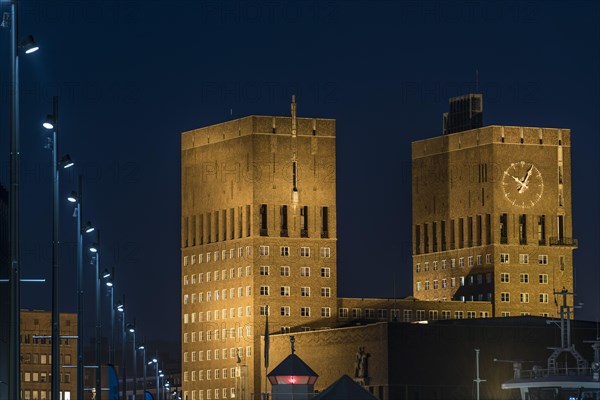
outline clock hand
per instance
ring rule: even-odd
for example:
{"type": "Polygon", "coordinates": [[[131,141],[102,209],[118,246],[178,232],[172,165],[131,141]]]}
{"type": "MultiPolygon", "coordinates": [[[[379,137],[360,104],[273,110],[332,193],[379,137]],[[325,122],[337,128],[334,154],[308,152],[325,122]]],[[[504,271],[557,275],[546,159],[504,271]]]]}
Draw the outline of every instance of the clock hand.
{"type": "Polygon", "coordinates": [[[528,170],[525,177],[523,182],[524,182],[526,186],[532,173],[533,165],[528,169],[528,170]]]}

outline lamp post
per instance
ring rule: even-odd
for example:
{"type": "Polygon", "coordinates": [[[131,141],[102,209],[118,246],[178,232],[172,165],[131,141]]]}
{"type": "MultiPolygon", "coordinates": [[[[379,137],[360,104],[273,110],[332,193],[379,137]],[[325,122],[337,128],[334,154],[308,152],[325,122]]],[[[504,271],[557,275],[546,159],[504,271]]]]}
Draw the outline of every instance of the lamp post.
{"type": "Polygon", "coordinates": [[[154,364],[155,370],[155,376],[156,396],[157,400],[160,400],[159,385],[159,380],[158,382],[159,377],[158,360],[156,357],[147,363],[149,364],[147,365],[154,364]]]}
{"type": "Polygon", "coordinates": [[[136,398],[136,391],[137,383],[136,379],[137,375],[137,353],[136,349],[135,328],[135,324],[128,324],[128,329],[129,331],[132,335],[132,348],[133,370],[133,400],[137,399],[136,398]]]}
{"type": "MultiPolygon", "coordinates": [[[[164,378],[164,374],[162,370],[160,370],[158,371],[159,375],[159,378],[162,379],[164,378]]],[[[163,396],[161,396],[160,397],[160,393],[157,395],[159,400],[162,397],[163,399],[164,400],[164,384],[163,385],[163,396]]],[[[159,381],[157,381],[157,392],[159,389],[158,385],[159,381]]]]}
{"type": "Polygon", "coordinates": [[[143,385],[142,398],[145,399],[146,385],[146,352],[145,347],[142,343],[142,345],[139,345],[137,349],[142,351],[143,357],[143,385]]]}
{"type": "Polygon", "coordinates": [[[98,244],[100,241],[100,233],[98,229],[97,234],[97,242],[92,244],[89,249],[94,255],[95,266],[96,302],[96,335],[95,348],[96,370],[96,399],[101,400],[101,366],[100,351],[101,329],[101,320],[100,285],[99,262],[99,248],[98,244]]]}
{"type": "Polygon", "coordinates": [[[106,285],[110,293],[110,308],[111,312],[110,323],[110,331],[109,354],[109,364],[114,365],[115,360],[115,348],[114,325],[115,314],[114,299],[114,276],[115,272],[113,266],[111,274],[106,268],[103,276],[106,280],[106,285]]]}
{"type": "Polygon", "coordinates": [[[77,222],[77,283],[77,319],[78,317],[77,331],[77,399],[83,399],[83,384],[84,376],[83,353],[83,272],[83,233],[90,233],[95,230],[90,221],[83,227],[81,216],[82,218],[83,189],[82,191],[82,176],[78,175],[78,192],[72,191],[67,200],[72,203],[76,203],[76,207],[75,211],[77,222]]]}
{"type": "Polygon", "coordinates": [[[58,96],[53,96],[53,115],[48,115],[42,127],[52,131],[52,136],[49,144],[52,149],[52,158],[53,210],[52,226],[53,224],[52,243],[52,325],[51,335],[52,347],[51,351],[52,357],[51,372],[52,376],[51,385],[51,391],[53,398],[58,398],[60,391],[60,295],[59,277],[60,275],[59,252],[59,170],[62,168],[71,168],[74,164],[67,154],[58,163],[58,144],[57,140],[58,132],[58,96]]]}
{"type": "Polygon", "coordinates": [[[122,381],[123,385],[122,392],[122,398],[126,400],[126,355],[125,357],[126,349],[126,334],[125,313],[124,306],[125,300],[125,296],[123,293],[122,301],[117,306],[117,310],[121,313],[122,321],[122,344],[121,351],[122,361],[121,365],[122,369],[122,381]]]}
{"type": "Polygon", "coordinates": [[[27,55],[39,49],[35,44],[32,36],[27,36],[18,44],[18,0],[12,0],[10,12],[11,52],[11,74],[12,78],[11,93],[11,125],[10,148],[10,170],[9,177],[10,195],[9,199],[10,227],[10,310],[9,322],[10,326],[9,339],[9,376],[8,395],[10,399],[20,398],[20,257],[19,224],[19,170],[20,156],[19,133],[20,128],[19,123],[19,48],[23,49],[27,55]]]}

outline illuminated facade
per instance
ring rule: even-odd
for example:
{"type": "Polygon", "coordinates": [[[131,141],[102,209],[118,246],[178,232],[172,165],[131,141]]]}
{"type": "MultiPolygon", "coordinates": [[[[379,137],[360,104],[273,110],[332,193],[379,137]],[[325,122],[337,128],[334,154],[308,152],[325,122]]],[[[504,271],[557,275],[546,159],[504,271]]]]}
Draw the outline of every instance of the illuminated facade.
{"type": "Polygon", "coordinates": [[[559,316],[554,292],[573,289],[573,273],[572,254],[578,243],[572,238],[570,129],[562,129],[498,126],[490,126],[413,142],[412,148],[413,194],[413,291],[416,298],[424,300],[492,301],[493,316],[517,316],[522,315],[559,316]]]}
{"type": "Polygon", "coordinates": [[[189,400],[228,398],[254,399],[260,397],[260,337],[264,332],[265,313],[268,305],[271,329],[283,332],[334,326],[337,301],[336,274],[336,245],[335,120],[326,119],[295,118],[294,103],[291,117],[251,116],[183,133],[182,138],[182,356],[183,394],[189,400]]]}
{"type": "MultiPolygon", "coordinates": [[[[44,400],[51,399],[51,370],[52,360],[51,349],[52,341],[50,337],[51,333],[51,312],[34,310],[21,310],[21,399],[28,400],[44,400]]],[[[77,336],[77,315],[73,313],[61,313],[60,318],[61,336],[71,336],[71,338],[61,338],[60,349],[60,394],[62,400],[72,400],[76,399],[77,376],[75,367],[77,363],[77,339],[73,338],[77,336]]]]}

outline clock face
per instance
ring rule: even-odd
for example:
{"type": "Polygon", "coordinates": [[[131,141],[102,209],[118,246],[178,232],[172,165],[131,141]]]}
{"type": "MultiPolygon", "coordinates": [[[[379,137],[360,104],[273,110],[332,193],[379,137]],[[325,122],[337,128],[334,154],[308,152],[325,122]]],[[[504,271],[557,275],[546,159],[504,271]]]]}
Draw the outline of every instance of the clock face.
{"type": "Polygon", "coordinates": [[[503,172],[502,184],[505,197],[513,206],[524,208],[528,208],[533,206],[539,201],[542,196],[543,190],[543,180],[540,172],[534,164],[523,161],[513,163],[503,172]]]}

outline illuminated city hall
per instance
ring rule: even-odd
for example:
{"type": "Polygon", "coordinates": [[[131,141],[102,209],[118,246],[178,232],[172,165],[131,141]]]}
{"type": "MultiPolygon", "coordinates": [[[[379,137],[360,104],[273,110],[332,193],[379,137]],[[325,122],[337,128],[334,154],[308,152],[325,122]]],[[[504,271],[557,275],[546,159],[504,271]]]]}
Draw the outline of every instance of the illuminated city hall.
{"type": "MultiPolygon", "coordinates": [[[[337,296],[336,151],[336,123],[333,119],[298,118],[293,100],[290,117],[250,116],[182,133],[181,141],[182,225],[182,392],[186,400],[227,399],[259,399],[266,390],[264,348],[265,317],[269,316],[271,370],[290,353],[289,334],[295,335],[297,352],[319,376],[314,388],[320,391],[346,373],[380,399],[410,398],[419,385],[405,384],[394,374],[402,369],[393,353],[404,351],[398,342],[416,338],[428,344],[428,331],[451,337],[463,337],[462,330],[485,333],[496,328],[482,324],[487,317],[558,316],[554,292],[573,289],[572,253],[576,245],[571,232],[570,130],[481,125],[481,95],[465,95],[451,100],[442,135],[412,143],[413,295],[402,299],[341,298],[337,296]],[[369,355],[369,370],[357,370],[355,360],[359,353],[369,355]]],[[[449,392],[440,385],[440,393],[449,392]]]]}

